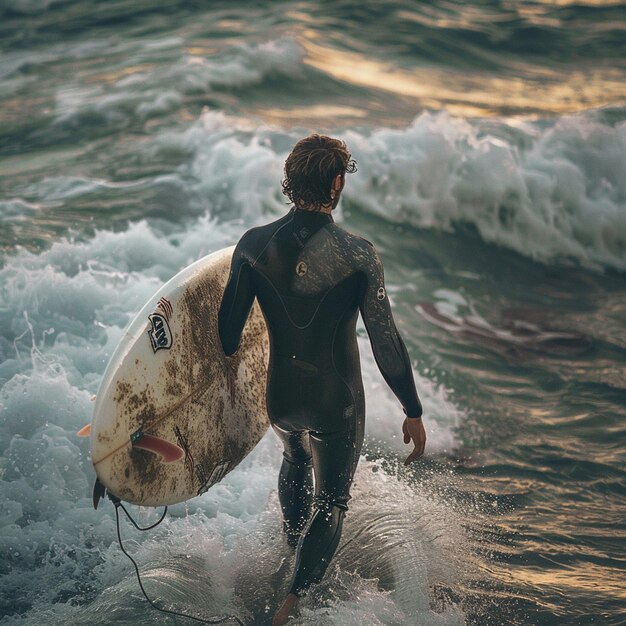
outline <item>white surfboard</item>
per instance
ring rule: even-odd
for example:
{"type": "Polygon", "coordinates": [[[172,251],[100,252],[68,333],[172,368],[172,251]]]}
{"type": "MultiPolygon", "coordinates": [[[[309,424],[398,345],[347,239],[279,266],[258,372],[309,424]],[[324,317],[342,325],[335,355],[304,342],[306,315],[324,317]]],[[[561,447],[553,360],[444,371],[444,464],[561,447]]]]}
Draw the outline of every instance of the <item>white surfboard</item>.
{"type": "Polygon", "coordinates": [[[91,427],[91,445],[92,461],[99,480],[112,494],[129,503],[154,506],[181,502],[204,492],[238,465],[255,446],[269,427],[265,399],[269,342],[265,323],[257,302],[253,307],[235,357],[225,357],[218,338],[217,317],[234,247],[229,247],[199,260],[175,276],[150,299],[127,329],[106,369],[97,395],[91,427]],[[142,448],[140,444],[151,441],[175,443],[182,451],[180,461],[167,462],[158,454],[142,448]]]}

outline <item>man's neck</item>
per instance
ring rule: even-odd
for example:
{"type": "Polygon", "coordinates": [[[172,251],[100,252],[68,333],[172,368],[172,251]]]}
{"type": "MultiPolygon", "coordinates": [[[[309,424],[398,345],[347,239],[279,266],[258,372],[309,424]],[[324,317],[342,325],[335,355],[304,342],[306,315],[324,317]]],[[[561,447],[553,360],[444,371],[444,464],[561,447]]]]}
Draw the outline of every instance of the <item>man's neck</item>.
{"type": "Polygon", "coordinates": [[[334,208],[332,204],[322,205],[321,204],[320,208],[315,208],[308,206],[301,206],[297,207],[298,210],[305,211],[313,213],[321,213],[331,215],[333,208],[334,208]]]}

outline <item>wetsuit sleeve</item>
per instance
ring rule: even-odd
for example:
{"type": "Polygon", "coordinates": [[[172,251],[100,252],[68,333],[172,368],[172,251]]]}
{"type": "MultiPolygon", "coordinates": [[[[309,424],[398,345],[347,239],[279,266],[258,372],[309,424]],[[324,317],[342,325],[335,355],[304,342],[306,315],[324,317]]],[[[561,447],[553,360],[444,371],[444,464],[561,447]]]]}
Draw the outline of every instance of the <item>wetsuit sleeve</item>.
{"type": "Polygon", "coordinates": [[[225,354],[230,357],[237,351],[242,333],[255,297],[251,273],[251,265],[245,252],[245,234],[236,247],[232,258],[229,278],[225,288],[218,316],[218,327],[220,340],[225,354]]]}
{"type": "Polygon", "coordinates": [[[360,309],[370,340],[377,364],[385,380],[402,405],[407,416],[413,418],[422,416],[422,407],[416,389],[410,361],[406,347],[396,328],[384,282],[383,265],[374,247],[367,241],[369,249],[366,265],[363,269],[365,280],[360,303],[360,309]]]}

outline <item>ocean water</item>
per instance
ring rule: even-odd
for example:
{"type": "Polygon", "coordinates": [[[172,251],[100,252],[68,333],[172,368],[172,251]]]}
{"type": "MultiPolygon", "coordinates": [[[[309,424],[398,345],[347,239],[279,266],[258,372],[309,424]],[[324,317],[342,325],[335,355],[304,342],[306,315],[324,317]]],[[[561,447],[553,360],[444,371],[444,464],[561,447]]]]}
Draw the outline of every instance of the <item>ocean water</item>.
{"type": "MultiPolygon", "coordinates": [[[[0,0],[0,621],[4,624],[189,623],[157,613],[141,598],[133,571],[117,545],[112,505],[91,508],[92,471],[87,442],[74,435],[89,419],[102,372],[128,321],[160,285],[188,263],[237,240],[245,229],[276,218],[288,209],[279,187],[285,157],[297,139],[314,130],[345,138],[360,169],[348,177],[336,220],[373,241],[381,252],[397,322],[411,354],[428,430],[427,454],[409,469],[402,466],[401,409],[378,373],[362,325],[359,330],[368,408],[367,436],[341,546],[324,581],[305,599],[297,625],[557,625],[626,624],[626,447],[626,13],[621,2],[594,0],[455,1],[169,2],[130,0],[0,0]]],[[[174,508],[159,528],[139,535],[124,521],[121,530],[153,597],[203,617],[234,613],[248,624],[268,624],[285,588],[292,559],[282,544],[276,486],[281,449],[270,433],[240,467],[206,494],[174,508]]],[[[158,510],[135,510],[144,523],[157,520],[158,510]]]]}

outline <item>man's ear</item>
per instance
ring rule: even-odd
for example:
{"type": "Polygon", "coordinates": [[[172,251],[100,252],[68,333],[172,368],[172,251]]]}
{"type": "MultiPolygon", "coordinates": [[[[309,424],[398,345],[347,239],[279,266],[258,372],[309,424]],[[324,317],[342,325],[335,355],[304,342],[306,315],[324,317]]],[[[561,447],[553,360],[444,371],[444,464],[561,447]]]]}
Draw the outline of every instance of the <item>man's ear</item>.
{"type": "Polygon", "coordinates": [[[340,191],[343,189],[344,183],[344,178],[343,174],[338,174],[333,180],[332,185],[332,189],[336,191],[340,191]]]}

